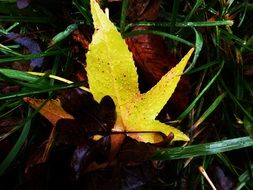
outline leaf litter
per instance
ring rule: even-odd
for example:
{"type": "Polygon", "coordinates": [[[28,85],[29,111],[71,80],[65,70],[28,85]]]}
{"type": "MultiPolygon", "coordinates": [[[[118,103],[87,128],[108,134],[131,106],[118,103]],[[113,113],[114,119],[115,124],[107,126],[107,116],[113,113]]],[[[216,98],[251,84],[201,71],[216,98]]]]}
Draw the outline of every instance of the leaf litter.
{"type": "MultiPolygon", "coordinates": [[[[52,128],[49,136],[41,145],[37,152],[30,152],[26,170],[27,178],[27,188],[36,181],[39,173],[46,173],[48,169],[53,174],[59,175],[52,178],[52,184],[54,179],[56,180],[57,188],[68,188],[70,183],[74,188],[77,180],[80,186],[86,185],[89,188],[97,186],[87,179],[92,176],[93,180],[101,177],[104,170],[108,170],[112,172],[112,176],[96,189],[106,189],[113,186],[122,189],[140,188],[152,183],[156,182],[156,172],[150,159],[157,148],[153,143],[157,145],[168,144],[173,140],[188,140],[188,137],[178,130],[161,123],[154,119],[158,114],[173,92],[193,50],[193,48],[178,65],[161,80],[162,82],[146,93],[141,94],[138,87],[138,77],[132,56],[123,40],[113,24],[107,19],[102,11],[94,1],[91,1],[92,4],[93,14],[98,14],[93,20],[97,23],[97,27],[104,26],[99,29],[95,26],[96,32],[102,32],[103,39],[108,40],[105,44],[98,45],[99,49],[109,50],[109,54],[122,55],[122,56],[98,60],[99,64],[105,63],[104,67],[100,64],[98,68],[89,69],[89,57],[92,53],[97,54],[91,47],[98,42],[94,34],[87,56],[87,69],[89,85],[92,90],[92,94],[84,93],[78,89],[66,91],[59,95],[59,100],[49,100],[39,112],[51,122],[52,128]],[[111,74],[115,74],[114,92],[108,92],[108,86],[111,82],[111,74]],[[167,98],[162,95],[158,95],[161,89],[169,87],[167,98]],[[104,46],[114,46],[118,47],[123,50],[122,54],[112,51],[111,53],[112,48],[104,46]],[[98,88],[102,81],[109,81],[100,91],[98,88]],[[107,70],[106,65],[110,65],[113,61],[119,66],[111,65],[110,68],[116,70],[107,70]],[[172,80],[172,87],[166,86],[168,79],[172,80]],[[163,102],[153,108],[154,103],[160,100],[163,102]],[[150,112],[146,112],[146,105],[150,105],[150,112]],[[145,117],[140,117],[138,112],[143,113],[145,117]],[[48,163],[55,163],[55,166],[49,166],[48,163]],[[91,81],[94,74],[95,84],[91,81]],[[146,116],[154,121],[146,120],[146,116]],[[139,122],[143,127],[136,126],[139,122]],[[80,182],[83,178],[86,184],[80,182]],[[63,158],[62,155],[70,155],[63,158]],[[117,40],[115,45],[115,35],[117,40]],[[128,111],[133,109],[132,113],[128,111]],[[120,60],[124,61],[124,65],[120,60]]],[[[46,100],[27,97],[23,99],[37,110],[46,100]]],[[[98,52],[102,55],[108,55],[108,52],[98,52]]],[[[41,184],[42,179],[37,179],[41,184]]],[[[108,171],[105,178],[108,177],[108,171]]]]}
{"type": "MultiPolygon", "coordinates": [[[[170,126],[161,123],[155,120],[156,117],[172,95],[179,81],[185,67],[194,49],[190,50],[177,66],[172,69],[150,90],[144,94],[141,94],[138,87],[138,78],[135,66],[131,55],[125,42],[111,21],[107,17],[95,1],[91,1],[91,12],[93,17],[95,30],[87,55],[87,64],[86,68],[90,90],[96,100],[100,101],[102,97],[109,95],[113,100],[116,106],[117,119],[115,126],[115,130],[131,132],[132,131],[162,132],[163,134],[168,135],[171,131],[174,135],[174,140],[182,140],[187,141],[190,139],[180,131],[170,126]],[[117,47],[117,49],[113,49],[113,47],[117,47]],[[111,89],[107,87],[111,85],[111,89]]],[[[141,134],[128,135],[139,141],[157,143],[163,139],[155,133],[139,133],[141,134]]]]}

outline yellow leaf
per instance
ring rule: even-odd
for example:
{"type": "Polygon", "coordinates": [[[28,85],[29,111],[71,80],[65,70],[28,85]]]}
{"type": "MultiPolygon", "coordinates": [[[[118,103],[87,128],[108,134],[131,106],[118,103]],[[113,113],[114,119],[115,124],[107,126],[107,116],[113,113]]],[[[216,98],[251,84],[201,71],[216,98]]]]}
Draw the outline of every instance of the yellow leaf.
{"type": "Polygon", "coordinates": [[[131,112],[136,116],[138,112],[143,118],[145,118],[151,120],[155,119],[156,117],[167,102],[172,95],[178,83],[186,65],[190,57],[194,50],[194,48],[192,48],[182,59],[179,63],[166,74],[161,79],[154,87],[145,94],[143,94],[139,101],[136,103],[131,112]]]}
{"type": "Polygon", "coordinates": [[[168,136],[171,131],[174,135],[174,140],[182,140],[186,141],[190,140],[187,136],[177,129],[156,121],[155,118],[169,99],[174,91],[186,65],[194,49],[191,49],[186,56],[182,59],[180,63],[165,75],[158,84],[145,94],[140,94],[138,87],[138,78],[132,55],[117,29],[100,8],[98,4],[93,0],[91,0],[91,11],[93,18],[95,31],[87,55],[87,64],[86,68],[90,90],[94,97],[99,102],[104,96],[108,95],[112,97],[116,105],[117,119],[114,129],[117,130],[132,132],[141,131],[152,132],[150,133],[139,133],[130,136],[140,141],[154,143],[161,141],[161,136],[155,132],[160,132],[168,136]]]}
{"type": "Polygon", "coordinates": [[[91,10],[93,17],[94,22],[95,32],[92,39],[92,42],[89,47],[89,51],[86,56],[87,58],[87,70],[88,78],[90,89],[96,101],[100,101],[105,95],[111,96],[117,105],[120,106],[130,101],[136,93],[139,93],[137,75],[133,60],[132,55],[129,51],[127,46],[125,42],[122,38],[120,34],[115,27],[106,16],[97,3],[93,0],[91,2],[91,10]]]}
{"type": "MultiPolygon", "coordinates": [[[[178,141],[180,140],[185,141],[189,141],[189,139],[184,133],[179,130],[175,128],[160,122],[156,120],[148,121],[149,120],[144,120],[139,123],[135,121],[134,124],[135,127],[138,126],[138,130],[142,131],[142,133],[135,133],[129,134],[130,137],[142,142],[156,143],[160,142],[164,140],[160,134],[158,133],[145,133],[145,131],[149,132],[152,131],[156,132],[160,132],[168,136],[171,132],[175,135],[174,136],[173,141],[178,141]]],[[[128,126],[128,130],[131,131],[131,126],[130,123],[128,126]]]]}
{"type": "MultiPolygon", "coordinates": [[[[175,133],[174,134],[174,140],[182,140],[187,141],[190,139],[185,135],[183,135],[180,131],[166,125],[150,124],[150,121],[154,120],[164,106],[167,102],[173,93],[179,81],[185,67],[190,57],[194,50],[193,47],[177,65],[173,68],[165,75],[162,78],[154,87],[145,94],[141,95],[139,98],[135,98],[136,101],[132,101],[128,106],[128,112],[129,117],[127,121],[128,130],[134,130],[137,124],[139,125],[138,129],[141,131],[159,131],[167,135],[171,132],[175,133]]],[[[154,134],[139,134],[138,138],[142,141],[153,142],[157,141],[153,138],[154,134]],[[154,139],[154,141],[151,140],[154,139]]]]}
{"type": "MultiPolygon", "coordinates": [[[[124,105],[130,101],[136,94],[139,94],[138,84],[138,80],[136,70],[132,56],[128,49],[127,45],[114,25],[110,21],[94,0],[91,0],[91,11],[93,18],[95,30],[92,40],[92,42],[89,47],[89,50],[86,56],[87,60],[87,64],[86,68],[87,72],[90,90],[93,95],[95,100],[99,102],[104,96],[108,95],[114,100],[116,107],[116,111],[118,115],[118,120],[120,117],[120,113],[124,111],[124,105]]],[[[118,129],[122,129],[123,127],[119,120],[115,123],[117,123],[118,129]]]]}

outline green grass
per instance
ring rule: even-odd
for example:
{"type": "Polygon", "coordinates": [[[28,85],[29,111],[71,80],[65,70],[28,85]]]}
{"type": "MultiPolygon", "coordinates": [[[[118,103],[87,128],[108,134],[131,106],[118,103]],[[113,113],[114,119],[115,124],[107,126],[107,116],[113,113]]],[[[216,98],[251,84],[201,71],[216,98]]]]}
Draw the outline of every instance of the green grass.
{"type": "MultiPolygon", "coordinates": [[[[185,73],[190,78],[192,89],[190,96],[190,101],[184,111],[177,116],[176,123],[180,123],[180,128],[191,136],[191,141],[186,145],[175,143],[167,147],[159,149],[152,158],[156,160],[163,160],[171,171],[161,172],[160,180],[174,189],[178,183],[176,177],[181,178],[184,173],[190,183],[190,189],[194,189],[194,182],[203,184],[197,188],[207,189],[207,183],[196,170],[199,165],[203,165],[207,170],[218,164],[222,168],[234,179],[236,189],[253,189],[252,176],[252,150],[253,142],[251,138],[253,134],[253,87],[252,74],[244,74],[252,69],[253,32],[252,19],[253,4],[247,1],[220,1],[216,0],[208,1],[162,1],[159,18],[154,21],[140,21],[132,23],[127,16],[127,0],[123,0],[120,5],[121,9],[120,15],[116,10],[112,11],[113,22],[117,25],[124,38],[138,35],[149,34],[161,36],[168,45],[168,50],[179,59],[191,47],[195,47],[195,54],[185,73]],[[135,26],[149,26],[149,30],[131,31],[135,26]],[[236,155],[245,158],[242,163],[238,163],[236,155]]],[[[82,86],[84,81],[68,84],[48,78],[49,73],[55,75],[72,80],[73,60],[77,59],[85,64],[83,59],[76,57],[70,44],[74,43],[71,37],[73,31],[78,27],[83,28],[87,31],[93,31],[88,0],[73,0],[73,5],[70,9],[74,22],[70,23],[62,18],[61,22],[54,17],[55,12],[45,4],[34,1],[34,12],[31,7],[24,10],[15,9],[15,3],[0,2],[0,87],[18,85],[20,89],[16,92],[0,93],[0,121],[6,119],[22,115],[20,123],[7,131],[0,131],[0,143],[7,139],[12,142],[11,148],[6,156],[0,162],[0,175],[4,175],[8,168],[15,168],[15,162],[26,153],[26,149],[36,136],[33,127],[41,118],[26,105],[21,98],[25,96],[48,99],[63,90],[82,86]],[[12,41],[7,41],[4,35],[10,32],[14,32],[34,38],[43,48],[43,52],[36,54],[27,53],[19,44],[12,41]],[[14,67],[12,63],[26,64],[32,59],[41,57],[45,59],[43,66],[35,71],[48,73],[42,77],[33,75],[14,67]]]]}

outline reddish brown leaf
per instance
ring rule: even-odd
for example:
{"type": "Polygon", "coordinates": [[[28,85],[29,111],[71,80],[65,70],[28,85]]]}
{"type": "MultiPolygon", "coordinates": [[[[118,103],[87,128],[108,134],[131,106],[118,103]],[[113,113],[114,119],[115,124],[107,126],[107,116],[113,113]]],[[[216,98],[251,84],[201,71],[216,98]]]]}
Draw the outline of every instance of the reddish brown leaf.
{"type": "MultiPolygon", "coordinates": [[[[164,74],[165,74],[173,67],[177,64],[177,61],[174,56],[173,56],[168,52],[164,39],[158,36],[146,34],[144,35],[139,35],[127,38],[126,41],[131,51],[132,52],[137,65],[141,70],[142,71],[145,78],[149,83],[149,84],[153,86],[154,85],[159,81],[164,74]]],[[[133,29],[136,30],[144,30],[151,29],[148,27],[137,27],[133,29]]]]}
{"type": "Polygon", "coordinates": [[[118,134],[114,135],[111,135],[111,145],[110,156],[109,160],[112,160],[116,155],[121,147],[122,144],[125,138],[125,135],[123,134],[118,134]]]}
{"type": "Polygon", "coordinates": [[[0,86],[0,93],[7,94],[11,92],[18,92],[20,90],[20,86],[16,85],[12,85],[12,86],[7,84],[2,86],[0,86]]]}
{"type": "Polygon", "coordinates": [[[20,124],[22,120],[21,118],[15,117],[10,117],[6,118],[0,118],[0,134],[6,133],[12,129],[14,127],[20,124]]]}
{"type": "Polygon", "coordinates": [[[75,41],[80,43],[83,49],[88,49],[89,43],[90,43],[88,39],[78,30],[75,30],[72,35],[72,36],[75,41]]]}
{"type": "Polygon", "coordinates": [[[127,14],[130,18],[132,20],[140,20],[138,21],[150,20],[148,21],[154,20],[158,17],[161,1],[162,0],[129,0],[128,4],[129,4],[127,12],[127,14]]]}

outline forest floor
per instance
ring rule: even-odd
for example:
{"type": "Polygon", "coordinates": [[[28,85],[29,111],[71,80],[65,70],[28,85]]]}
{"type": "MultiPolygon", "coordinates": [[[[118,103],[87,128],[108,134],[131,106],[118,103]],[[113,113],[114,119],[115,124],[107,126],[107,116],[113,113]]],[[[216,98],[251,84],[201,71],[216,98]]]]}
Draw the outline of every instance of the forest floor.
{"type": "MultiPolygon", "coordinates": [[[[124,114],[119,114],[118,104],[113,97],[106,93],[115,85],[112,79],[121,72],[127,79],[132,68],[123,64],[116,72],[107,72],[106,78],[114,84],[104,83],[103,70],[89,70],[96,62],[89,62],[94,36],[98,30],[94,25],[89,0],[0,0],[0,190],[29,189],[37,190],[51,189],[195,189],[220,189],[224,190],[237,189],[253,189],[253,156],[252,152],[253,140],[253,23],[253,2],[238,0],[187,1],[143,0],[97,0],[122,37],[122,42],[132,54],[132,59],[137,69],[136,83],[127,83],[116,89],[121,98],[129,95],[124,90],[135,92],[130,84],[137,85],[137,91],[145,97],[162,78],[168,72],[180,62],[190,49],[195,49],[178,84],[174,82],[176,89],[169,101],[163,106],[154,98],[167,96],[157,92],[153,97],[155,104],[147,105],[147,113],[158,105],[162,106],[155,118],[159,122],[178,129],[184,133],[183,141],[177,141],[179,132],[164,134],[162,130],[145,130],[145,126],[139,126],[133,129],[115,130],[120,119],[124,120],[124,114]],[[95,85],[107,84],[102,93],[104,97],[99,98],[93,89],[92,76],[98,81],[95,85]],[[154,138],[158,136],[164,140],[158,143],[154,138]],[[140,137],[148,137],[145,142],[141,142],[140,137]]],[[[98,60],[104,56],[110,57],[109,63],[119,63],[123,53],[115,36],[110,36],[112,44],[106,44],[106,48],[99,46],[96,56],[98,60]]],[[[135,125],[147,124],[141,116],[135,116],[135,125]]],[[[102,35],[101,40],[107,43],[106,39],[102,35]]]]}

